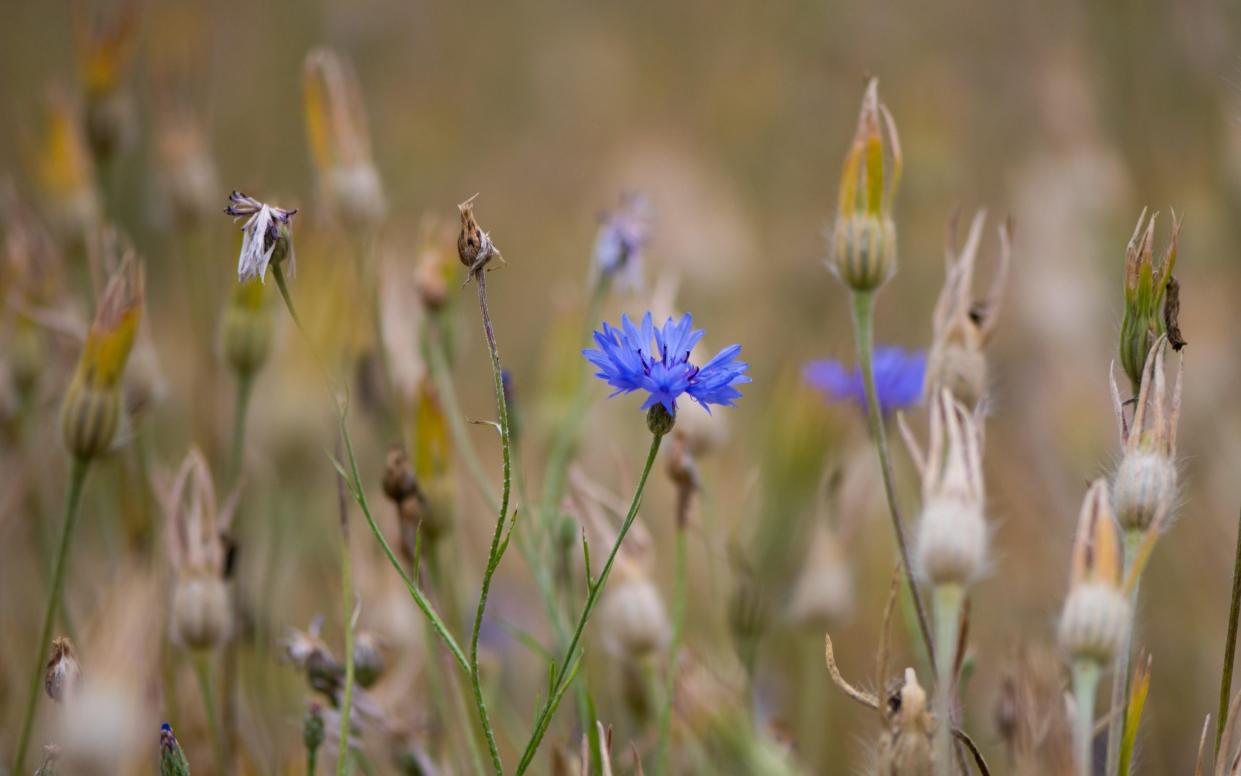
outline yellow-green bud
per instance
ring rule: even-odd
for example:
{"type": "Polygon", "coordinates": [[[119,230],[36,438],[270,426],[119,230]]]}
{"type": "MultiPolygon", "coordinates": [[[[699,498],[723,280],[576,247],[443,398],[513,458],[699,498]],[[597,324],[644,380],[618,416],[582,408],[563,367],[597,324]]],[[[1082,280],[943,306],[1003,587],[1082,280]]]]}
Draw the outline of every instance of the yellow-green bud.
{"type": "Polygon", "coordinates": [[[258,279],[251,279],[237,285],[221,320],[221,337],[224,355],[230,365],[240,376],[251,377],[261,369],[268,359],[271,350],[273,322],[264,305],[265,285],[258,279]]]}
{"type": "Polygon", "coordinates": [[[1156,267],[1153,256],[1153,243],[1156,214],[1147,221],[1144,209],[1126,249],[1125,260],[1124,291],[1125,300],[1120,337],[1120,363],[1130,379],[1135,396],[1138,391],[1145,362],[1152,345],[1166,330],[1164,307],[1166,292],[1177,257],[1177,246],[1181,222],[1173,214],[1173,231],[1170,243],[1161,262],[1156,267]]]}
{"type": "Polygon", "coordinates": [[[121,391],[116,387],[104,387],[91,385],[87,380],[75,379],[66,394],[61,411],[61,426],[64,443],[68,451],[78,460],[89,460],[107,451],[113,442],[119,424],[122,400],[121,391]]]}

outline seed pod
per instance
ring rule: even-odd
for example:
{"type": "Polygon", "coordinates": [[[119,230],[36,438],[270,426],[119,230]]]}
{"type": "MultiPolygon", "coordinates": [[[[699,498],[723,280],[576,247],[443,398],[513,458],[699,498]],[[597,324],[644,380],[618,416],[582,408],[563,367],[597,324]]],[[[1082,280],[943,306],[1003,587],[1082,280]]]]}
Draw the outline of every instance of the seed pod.
{"type": "Polygon", "coordinates": [[[172,641],[193,650],[210,649],[224,642],[230,635],[232,620],[232,611],[227,586],[222,578],[209,575],[193,575],[178,580],[175,585],[172,600],[170,625],[172,641]]]}
{"type": "Polygon", "coordinates": [[[1130,603],[1120,588],[1121,568],[1119,544],[1106,481],[1100,478],[1093,483],[1083,503],[1073,553],[1069,594],[1062,611],[1059,627],[1059,641],[1062,649],[1072,659],[1091,660],[1105,666],[1122,649],[1128,633],[1131,614],[1130,603]]]}
{"type": "Polygon", "coordinates": [[[880,776],[930,776],[933,772],[932,741],[931,735],[935,724],[928,710],[926,692],[920,685],[912,668],[906,668],[903,683],[889,692],[883,709],[885,728],[882,732],[877,750],[877,764],[876,773],[880,776]]]}
{"type": "Polygon", "coordinates": [[[1179,419],[1183,372],[1180,367],[1170,393],[1165,379],[1164,358],[1168,338],[1159,337],[1145,361],[1131,424],[1127,423],[1114,376],[1111,381],[1113,402],[1121,432],[1122,458],[1112,479],[1112,506],[1121,529],[1127,532],[1146,532],[1159,520],[1161,527],[1172,519],[1177,495],[1177,472],[1175,462],[1176,430],[1179,419]]]}
{"type": "Polygon", "coordinates": [[[80,687],[81,679],[81,668],[75,656],[69,639],[61,637],[53,640],[51,656],[46,667],[44,685],[48,697],[58,703],[63,703],[75,697],[80,687]]]}

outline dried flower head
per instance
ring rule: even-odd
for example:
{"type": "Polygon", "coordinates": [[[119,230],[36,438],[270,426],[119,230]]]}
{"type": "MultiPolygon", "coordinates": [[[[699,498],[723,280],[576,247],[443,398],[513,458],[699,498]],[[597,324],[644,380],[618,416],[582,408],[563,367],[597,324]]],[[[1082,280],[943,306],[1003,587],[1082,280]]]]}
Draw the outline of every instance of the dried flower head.
{"type": "Polygon", "coordinates": [[[1145,360],[1131,424],[1127,423],[1114,373],[1111,377],[1111,391],[1121,437],[1122,457],[1112,480],[1112,504],[1121,528],[1126,531],[1144,532],[1157,522],[1162,528],[1172,519],[1177,496],[1178,478],[1175,460],[1177,427],[1180,413],[1183,377],[1183,358],[1179,361],[1175,382],[1169,395],[1165,376],[1164,357],[1168,342],[1167,337],[1159,337],[1145,360]]]}
{"type": "Polygon", "coordinates": [[[174,642],[190,649],[209,649],[229,638],[232,628],[232,615],[226,576],[226,549],[224,537],[230,523],[235,505],[233,497],[221,507],[217,506],[215,489],[206,461],[199,451],[191,449],[173,481],[165,506],[168,520],[168,550],[174,577],[170,621],[171,637],[174,642]]]}
{"type": "Polygon", "coordinates": [[[915,543],[915,561],[920,572],[931,585],[967,584],[975,580],[984,570],[987,546],[987,528],[984,518],[984,487],[982,473],[982,430],[977,418],[951,396],[947,389],[942,389],[931,407],[929,445],[925,460],[910,436],[905,439],[921,476],[923,505],[915,543]]]}
{"type": "Polygon", "coordinates": [[[288,210],[260,202],[236,190],[230,196],[230,205],[224,212],[236,219],[247,218],[242,227],[243,240],[238,263],[238,275],[241,282],[257,278],[263,282],[269,263],[279,265],[287,259],[289,275],[295,274],[295,257],[292,240],[291,221],[297,210],[288,210]]]}
{"type": "Polygon", "coordinates": [[[74,40],[80,79],[86,99],[85,127],[95,158],[106,163],[134,139],[137,117],[133,99],[124,84],[138,35],[136,2],[123,2],[111,20],[98,15],[88,18],[84,6],[77,7],[74,17],[74,40]]]}
{"type": "Polygon", "coordinates": [[[81,669],[68,638],[61,637],[53,640],[50,657],[45,670],[44,687],[49,698],[58,703],[70,701],[77,695],[81,685],[81,669]]]}
{"type": "Polygon", "coordinates": [[[61,425],[66,448],[79,459],[89,459],[110,448],[120,423],[122,395],[120,381],[136,337],[144,296],[144,275],[142,266],[131,251],[126,251],[99,300],[95,316],[61,409],[61,425]]]}
{"type": "Polygon", "coordinates": [[[919,683],[913,668],[906,668],[902,682],[888,693],[883,711],[885,726],[879,740],[876,761],[878,776],[929,776],[933,773],[932,736],[935,724],[929,711],[926,692],[919,683]]]}
{"type": "Polygon", "coordinates": [[[379,176],[372,160],[367,118],[356,76],[343,58],[330,49],[321,48],[310,51],[305,60],[303,86],[307,131],[322,190],[335,211],[348,226],[374,226],[384,218],[387,205],[379,176]]]}
{"type": "Polygon", "coordinates": [[[502,263],[504,260],[499,250],[492,241],[487,232],[483,231],[476,221],[473,210],[477,194],[458,205],[461,223],[457,244],[458,255],[461,262],[468,270],[467,282],[483,271],[492,258],[499,258],[502,263]]]}
{"type": "Polygon", "coordinates": [[[973,219],[964,245],[957,254],[957,215],[950,219],[946,249],[946,278],[933,315],[933,340],[929,355],[925,388],[927,398],[932,397],[942,388],[947,388],[967,406],[977,406],[987,390],[988,372],[984,349],[997,324],[1010,258],[1010,225],[1007,221],[999,226],[1000,248],[996,270],[989,290],[984,300],[973,299],[973,281],[986,213],[980,209],[973,219]]]}
{"type": "Polygon", "coordinates": [[[620,289],[635,289],[641,285],[642,277],[643,251],[649,241],[653,217],[653,209],[648,199],[640,194],[632,192],[622,195],[617,209],[603,213],[594,246],[593,257],[595,271],[620,289]]]}
{"type": "Polygon", "coordinates": [[[1077,534],[1073,549],[1069,593],[1062,610],[1059,628],[1060,646],[1070,658],[1091,660],[1107,665],[1123,646],[1128,631],[1131,612],[1128,599],[1121,590],[1122,564],[1116,527],[1110,504],[1107,482],[1101,478],[1092,484],[1085,498],[1079,518],[1077,534]]]}
{"type": "Polygon", "coordinates": [[[1148,222],[1144,208],[1127,247],[1125,256],[1124,291],[1125,302],[1120,335],[1120,362],[1130,381],[1134,393],[1138,392],[1147,357],[1155,341],[1167,332],[1164,310],[1166,293],[1177,258],[1177,245],[1182,221],[1173,213],[1172,237],[1162,258],[1156,265],[1153,252],[1154,233],[1157,214],[1151,216],[1148,222]]]}
{"type": "Polygon", "coordinates": [[[832,235],[830,267],[847,286],[856,291],[872,291],[883,285],[896,271],[896,233],[892,218],[892,206],[902,168],[902,154],[894,122],[886,106],[878,98],[878,79],[871,79],[867,85],[853,142],[846,158],[841,178],[837,214],[832,235]]]}
{"type": "Polygon", "coordinates": [[[424,218],[419,228],[417,265],[415,271],[415,282],[420,299],[427,310],[433,313],[441,311],[447,303],[452,289],[456,284],[457,266],[451,259],[451,248],[452,238],[450,226],[429,216],[424,218]]]}

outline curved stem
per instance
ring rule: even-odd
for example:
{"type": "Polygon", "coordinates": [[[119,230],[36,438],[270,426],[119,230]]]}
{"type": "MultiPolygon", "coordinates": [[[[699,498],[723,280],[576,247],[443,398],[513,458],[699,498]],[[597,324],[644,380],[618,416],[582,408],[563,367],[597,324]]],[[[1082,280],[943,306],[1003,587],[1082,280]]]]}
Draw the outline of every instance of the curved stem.
{"type": "Polygon", "coordinates": [[[607,581],[619,550],[637,514],[648,477],[656,459],[662,439],[662,435],[653,435],[647,458],[632,499],[630,507],[605,564],[597,580],[587,580],[587,598],[563,658],[553,677],[548,698],[536,719],[534,727],[516,772],[519,776],[529,768],[554,713],[575,670],[578,646],[587,623],[607,581]]]}
{"type": "Polygon", "coordinates": [[[509,419],[503,385],[502,369],[487,300],[485,271],[477,271],[475,277],[483,326],[489,350],[501,436],[503,465],[503,480],[501,496],[487,564],[483,577],[472,631],[470,647],[470,676],[476,707],[496,773],[502,775],[503,767],[487,710],[481,684],[481,672],[478,657],[478,646],[482,623],[492,580],[508,544],[503,541],[511,489],[511,464],[509,419]]]}
{"type": "Polygon", "coordinates": [[[918,619],[918,624],[932,664],[935,662],[935,651],[924,605],[914,579],[903,519],[896,499],[893,474],[887,444],[886,432],[875,385],[873,362],[873,312],[874,292],[851,291],[853,319],[859,362],[863,377],[867,404],[866,411],[870,434],[877,451],[882,473],[884,488],[902,565],[918,619]]]}
{"type": "Polygon", "coordinates": [[[62,596],[64,575],[72,533],[76,520],[85,479],[90,461],[74,457],[71,462],[67,492],[65,515],[53,568],[51,584],[45,608],[35,660],[27,696],[17,751],[14,763],[14,773],[24,773],[24,761],[28,748],[39,691],[43,679],[45,663],[51,638],[51,631],[62,596]]]}
{"type": "Polygon", "coordinates": [[[1072,668],[1072,685],[1076,708],[1075,725],[1075,759],[1079,776],[1091,776],[1092,770],[1093,711],[1095,703],[1095,697],[1100,674],[1100,668],[1097,662],[1089,660],[1076,661],[1072,668]]]}
{"type": "Polygon", "coordinates": [[[195,654],[191,657],[204,708],[204,713],[207,719],[209,736],[211,740],[211,747],[218,771],[223,774],[227,769],[227,763],[223,743],[211,677],[209,658],[208,654],[195,654]]]}
{"type": "Polygon", "coordinates": [[[688,542],[688,530],[682,521],[678,521],[676,536],[676,561],[673,603],[672,637],[669,649],[669,660],[665,678],[664,695],[659,720],[659,734],[655,771],[657,775],[665,773],[670,741],[671,713],[676,687],[677,676],[679,665],[679,654],[683,636],[687,592],[688,542]]]}

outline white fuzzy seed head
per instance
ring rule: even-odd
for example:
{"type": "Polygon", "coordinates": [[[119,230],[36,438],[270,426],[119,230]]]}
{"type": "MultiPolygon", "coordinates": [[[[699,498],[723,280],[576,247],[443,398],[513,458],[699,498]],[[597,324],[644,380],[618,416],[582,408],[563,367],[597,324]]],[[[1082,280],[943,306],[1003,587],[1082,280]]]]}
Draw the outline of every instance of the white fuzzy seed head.
{"type": "Polygon", "coordinates": [[[1092,660],[1102,665],[1108,664],[1123,647],[1129,628],[1131,613],[1130,604],[1119,588],[1103,583],[1086,583],[1073,586],[1065,602],[1059,625],[1059,642],[1066,655],[1075,660],[1092,660]]]}
{"type": "Polygon", "coordinates": [[[1175,465],[1169,457],[1157,451],[1132,450],[1125,454],[1113,478],[1112,487],[1112,502],[1118,523],[1123,531],[1146,531],[1161,513],[1164,521],[1169,520],[1176,500],[1177,482],[1177,473],[1175,465]]]}
{"type": "Polygon", "coordinates": [[[191,649],[210,649],[221,643],[229,636],[231,628],[231,608],[227,586],[222,578],[210,575],[188,575],[178,580],[173,591],[170,625],[171,637],[174,642],[191,649]]]}
{"type": "Polygon", "coordinates": [[[599,610],[600,625],[606,647],[610,653],[632,659],[641,659],[663,648],[671,637],[671,625],[663,602],[658,590],[648,577],[640,572],[628,573],[622,572],[607,590],[599,610]]]}
{"type": "Polygon", "coordinates": [[[931,501],[924,508],[917,533],[915,557],[918,569],[926,581],[933,586],[947,584],[968,585],[979,577],[985,566],[987,543],[987,529],[980,504],[948,499],[931,501]]]}

